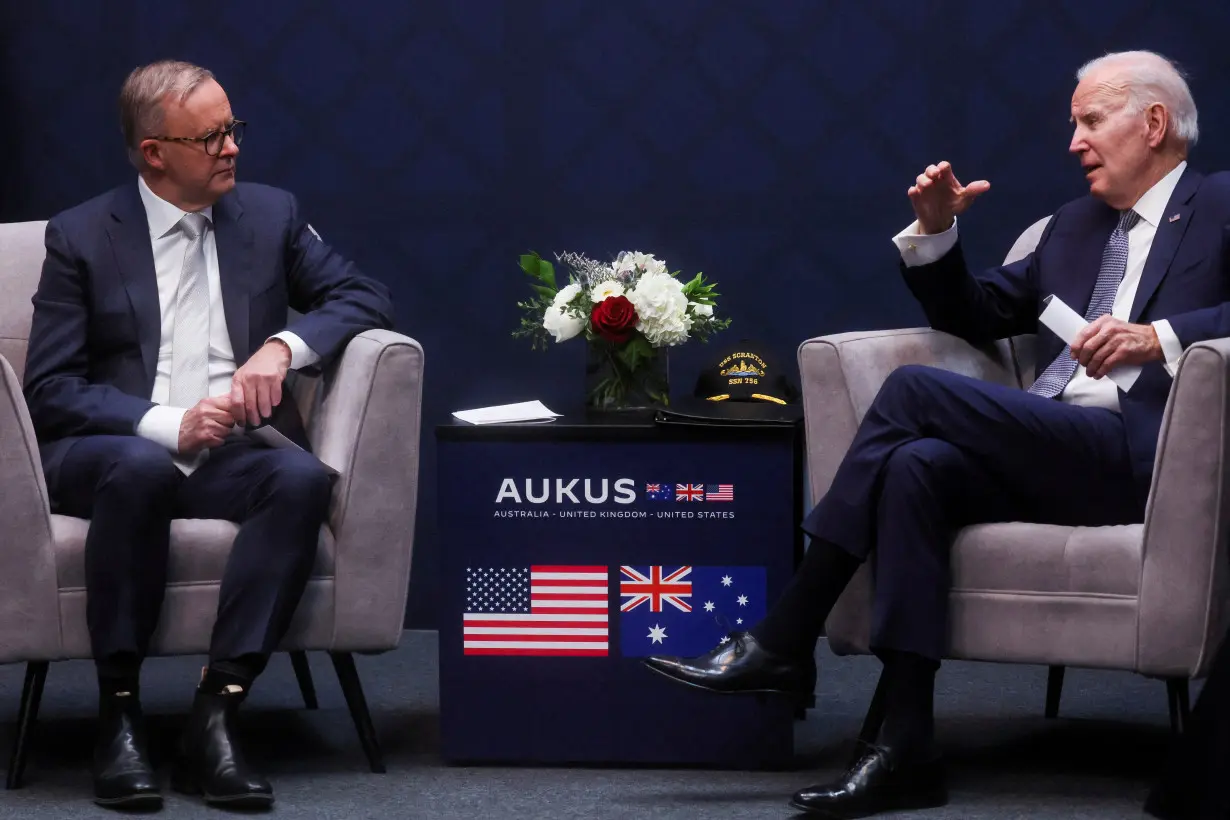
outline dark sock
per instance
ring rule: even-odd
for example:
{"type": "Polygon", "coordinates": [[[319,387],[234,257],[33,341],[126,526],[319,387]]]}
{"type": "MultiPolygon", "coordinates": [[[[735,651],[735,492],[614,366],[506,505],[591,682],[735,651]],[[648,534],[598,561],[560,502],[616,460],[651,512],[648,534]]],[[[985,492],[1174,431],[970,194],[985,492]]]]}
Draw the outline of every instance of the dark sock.
{"type": "Polygon", "coordinates": [[[885,717],[877,742],[891,750],[895,759],[929,759],[935,755],[934,734],[934,684],[939,662],[916,654],[891,650],[876,651],[885,666],[881,674],[885,676],[885,717]]]}
{"type": "Polygon", "coordinates": [[[786,589],[763,620],[751,630],[752,635],[769,651],[793,657],[811,657],[830,611],[862,562],[837,545],[814,538],[803,560],[788,584],[786,589]]]}
{"type": "Polygon", "coordinates": [[[140,660],[134,656],[126,654],[121,654],[108,657],[96,662],[99,690],[101,696],[109,696],[124,692],[135,694],[139,693],[139,682],[140,660]]]}
{"type": "Polygon", "coordinates": [[[249,690],[252,683],[263,668],[264,662],[256,656],[244,656],[238,659],[211,661],[200,685],[201,690],[212,693],[222,693],[227,686],[238,686],[245,692],[249,690]]]}

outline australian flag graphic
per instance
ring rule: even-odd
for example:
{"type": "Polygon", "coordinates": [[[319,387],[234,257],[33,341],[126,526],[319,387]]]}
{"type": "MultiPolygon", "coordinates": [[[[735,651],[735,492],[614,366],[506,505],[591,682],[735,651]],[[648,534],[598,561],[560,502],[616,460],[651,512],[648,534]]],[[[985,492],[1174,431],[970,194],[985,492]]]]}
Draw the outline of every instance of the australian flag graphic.
{"type": "Polygon", "coordinates": [[[619,631],[621,651],[624,656],[639,657],[658,654],[694,656],[706,653],[725,640],[730,632],[745,631],[762,619],[766,611],[766,568],[758,566],[622,566],[619,571],[620,595],[619,631]]]}

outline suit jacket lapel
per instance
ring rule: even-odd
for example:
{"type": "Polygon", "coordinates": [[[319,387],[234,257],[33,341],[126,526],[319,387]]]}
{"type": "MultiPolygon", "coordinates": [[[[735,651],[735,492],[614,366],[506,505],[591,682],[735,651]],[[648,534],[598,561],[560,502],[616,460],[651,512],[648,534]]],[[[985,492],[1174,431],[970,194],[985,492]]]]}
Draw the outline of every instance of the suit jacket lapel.
{"type": "Polygon", "coordinates": [[[1154,237],[1142,274],[1128,321],[1136,324],[1166,274],[1188,227],[1192,221],[1191,216],[1194,209],[1187,204],[1200,186],[1201,175],[1189,168],[1184,171],[1168,203],[1154,237]]]}
{"type": "Polygon", "coordinates": [[[213,210],[222,299],[228,331],[237,366],[241,366],[252,353],[249,337],[249,299],[248,286],[253,246],[253,236],[242,220],[243,210],[235,191],[216,202],[213,210]]]}
{"type": "Polygon", "coordinates": [[[136,181],[118,190],[112,208],[113,222],[106,227],[120,277],[127,292],[136,325],[138,341],[146,378],[147,393],[152,391],[156,373],[158,351],[161,339],[161,314],[156,273],[147,219],[136,181]]]}
{"type": "Polygon", "coordinates": [[[1078,314],[1084,316],[1088,309],[1099,274],[1106,243],[1117,222],[1118,214],[1114,209],[1106,206],[1099,209],[1087,229],[1081,229],[1078,234],[1080,238],[1070,259],[1066,258],[1064,263],[1067,271],[1055,284],[1055,294],[1078,314]]]}

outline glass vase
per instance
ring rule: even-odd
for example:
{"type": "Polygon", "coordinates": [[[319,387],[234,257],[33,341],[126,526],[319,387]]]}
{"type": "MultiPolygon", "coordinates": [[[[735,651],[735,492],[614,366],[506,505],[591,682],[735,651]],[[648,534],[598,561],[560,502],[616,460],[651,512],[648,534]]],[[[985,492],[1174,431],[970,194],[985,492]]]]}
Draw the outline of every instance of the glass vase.
{"type": "Polygon", "coordinates": [[[637,367],[629,367],[623,353],[624,344],[595,339],[587,341],[586,380],[586,409],[594,413],[650,413],[656,406],[669,404],[669,374],[666,348],[655,348],[651,357],[639,360],[637,367]]]}

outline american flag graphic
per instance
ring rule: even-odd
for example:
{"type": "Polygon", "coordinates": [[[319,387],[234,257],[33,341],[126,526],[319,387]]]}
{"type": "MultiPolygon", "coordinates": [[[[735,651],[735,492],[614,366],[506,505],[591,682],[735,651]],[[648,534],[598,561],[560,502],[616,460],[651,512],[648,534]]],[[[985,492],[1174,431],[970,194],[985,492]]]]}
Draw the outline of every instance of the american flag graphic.
{"type": "Polygon", "coordinates": [[[621,566],[620,596],[627,599],[621,606],[621,612],[628,612],[646,603],[650,612],[662,612],[664,604],[668,604],[683,612],[691,612],[691,604],[684,599],[692,596],[692,584],[688,577],[692,571],[692,566],[682,566],[667,574],[662,566],[649,566],[647,575],[630,566],[621,566]]]}
{"type": "Polygon", "coordinates": [[[675,484],[675,501],[704,501],[704,489],[702,484],[675,484]]]}
{"type": "Polygon", "coordinates": [[[705,486],[705,500],[711,502],[733,502],[734,498],[734,488],[733,484],[710,484],[705,486]]]}
{"type": "Polygon", "coordinates": [[[527,568],[467,568],[466,573],[466,610],[463,616],[463,655],[572,656],[608,656],[608,579],[606,566],[535,566],[527,568]]]}

